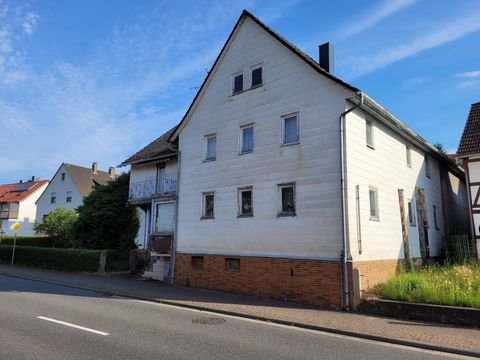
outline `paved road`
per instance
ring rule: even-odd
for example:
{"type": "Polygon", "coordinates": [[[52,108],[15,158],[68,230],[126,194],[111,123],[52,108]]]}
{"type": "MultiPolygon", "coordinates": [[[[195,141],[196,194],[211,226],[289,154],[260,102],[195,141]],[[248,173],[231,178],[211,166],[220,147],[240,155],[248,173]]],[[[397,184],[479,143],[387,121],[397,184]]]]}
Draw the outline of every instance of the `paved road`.
{"type": "Polygon", "coordinates": [[[67,359],[116,359],[189,359],[356,359],[423,359],[456,358],[460,357],[356,339],[226,316],[129,299],[109,297],[99,293],[8,277],[0,276],[0,359],[44,359],[48,360],[67,359]]]}

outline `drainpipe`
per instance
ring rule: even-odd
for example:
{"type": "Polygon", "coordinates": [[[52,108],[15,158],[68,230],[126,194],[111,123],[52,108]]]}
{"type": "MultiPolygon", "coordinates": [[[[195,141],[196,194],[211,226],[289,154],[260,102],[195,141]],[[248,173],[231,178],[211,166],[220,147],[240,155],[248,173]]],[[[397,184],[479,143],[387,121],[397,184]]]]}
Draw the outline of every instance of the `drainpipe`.
{"type": "Polygon", "coordinates": [[[346,207],[347,205],[345,179],[345,123],[346,115],[358,108],[364,103],[364,95],[361,91],[355,95],[359,96],[359,102],[342,113],[339,118],[340,126],[340,149],[341,181],[342,211],[342,233],[343,243],[342,256],[343,290],[342,288],[343,293],[344,309],[349,312],[350,308],[348,278],[348,270],[347,266],[348,258],[347,235],[347,226],[346,207]]]}
{"type": "Polygon", "coordinates": [[[178,150],[178,154],[177,159],[178,157],[177,170],[177,186],[176,191],[175,214],[175,223],[173,243],[172,250],[172,263],[171,282],[172,286],[174,283],[175,267],[175,261],[177,244],[178,224],[178,218],[179,200],[180,178],[181,170],[180,172],[181,162],[181,154],[180,150],[178,150]]]}

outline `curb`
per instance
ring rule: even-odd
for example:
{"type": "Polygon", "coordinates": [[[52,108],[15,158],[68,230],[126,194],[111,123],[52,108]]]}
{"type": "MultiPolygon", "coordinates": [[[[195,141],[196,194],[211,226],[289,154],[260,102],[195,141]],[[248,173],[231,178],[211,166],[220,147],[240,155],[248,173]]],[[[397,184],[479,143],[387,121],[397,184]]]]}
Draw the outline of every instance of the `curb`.
{"type": "Polygon", "coordinates": [[[64,283],[59,281],[40,279],[23,275],[13,274],[15,275],[0,271],[0,275],[15,278],[34,281],[76,289],[90,291],[112,296],[119,296],[132,299],[139,300],[197,310],[255,320],[305,329],[318,331],[357,338],[403,346],[464,356],[480,358],[480,352],[472,351],[421,343],[413,341],[386,337],[377,335],[364,334],[333,328],[271,318],[218,309],[214,309],[203,306],[181,303],[175,301],[151,298],[122,293],[121,291],[114,291],[64,283]]]}

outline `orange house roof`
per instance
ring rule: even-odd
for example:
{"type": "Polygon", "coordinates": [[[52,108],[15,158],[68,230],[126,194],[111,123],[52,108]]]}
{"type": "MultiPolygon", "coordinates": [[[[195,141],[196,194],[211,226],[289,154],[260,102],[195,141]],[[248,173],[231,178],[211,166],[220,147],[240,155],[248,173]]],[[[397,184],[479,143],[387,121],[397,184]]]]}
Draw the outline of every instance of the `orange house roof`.
{"type": "Polygon", "coordinates": [[[48,183],[48,180],[41,180],[39,181],[29,181],[10,184],[0,185],[0,202],[8,202],[6,203],[15,202],[19,202],[24,200],[44,185],[48,183]]]}

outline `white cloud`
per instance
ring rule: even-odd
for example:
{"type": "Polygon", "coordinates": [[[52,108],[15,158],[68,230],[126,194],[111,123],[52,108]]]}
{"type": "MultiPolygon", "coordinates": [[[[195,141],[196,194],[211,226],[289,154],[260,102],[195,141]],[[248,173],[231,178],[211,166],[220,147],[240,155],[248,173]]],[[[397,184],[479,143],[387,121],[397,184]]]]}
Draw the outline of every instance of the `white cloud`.
{"type": "Polygon", "coordinates": [[[355,58],[355,62],[351,65],[347,76],[351,79],[367,74],[382,68],[401,60],[418,54],[426,50],[443,45],[449,42],[453,41],[480,30],[480,11],[476,11],[464,16],[456,18],[444,24],[437,24],[429,33],[420,35],[416,38],[407,43],[387,48],[375,54],[371,54],[362,57],[360,56],[355,58]]]}
{"type": "Polygon", "coordinates": [[[474,70],[476,71],[471,71],[467,72],[459,73],[456,74],[456,77],[463,78],[471,79],[474,78],[480,78],[480,70],[474,70]]]}
{"type": "Polygon", "coordinates": [[[351,25],[347,26],[343,28],[339,35],[340,38],[344,38],[364,31],[385,19],[402,10],[414,4],[418,0],[384,0],[380,5],[373,9],[369,10],[367,14],[363,18],[357,19],[351,19],[351,25]]]}

